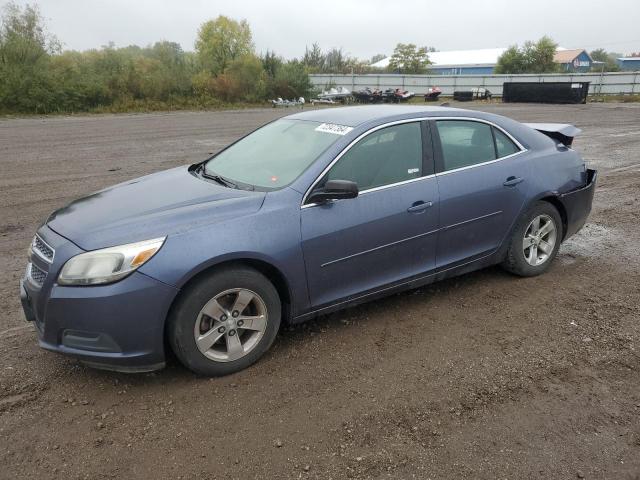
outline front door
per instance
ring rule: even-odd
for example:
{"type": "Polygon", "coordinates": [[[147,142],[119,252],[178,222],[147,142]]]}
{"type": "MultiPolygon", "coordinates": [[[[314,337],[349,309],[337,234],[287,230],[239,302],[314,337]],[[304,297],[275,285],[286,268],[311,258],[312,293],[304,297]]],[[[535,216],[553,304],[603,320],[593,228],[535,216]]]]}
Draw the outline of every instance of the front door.
{"type": "Polygon", "coordinates": [[[342,300],[348,300],[364,293],[421,273],[434,269],[437,232],[438,191],[436,178],[432,174],[431,155],[424,157],[422,129],[427,127],[418,121],[385,127],[366,136],[343,154],[315,188],[321,188],[327,180],[351,180],[358,184],[360,192],[359,197],[320,204],[303,205],[301,216],[302,244],[307,274],[311,305],[316,308],[342,300]]]}

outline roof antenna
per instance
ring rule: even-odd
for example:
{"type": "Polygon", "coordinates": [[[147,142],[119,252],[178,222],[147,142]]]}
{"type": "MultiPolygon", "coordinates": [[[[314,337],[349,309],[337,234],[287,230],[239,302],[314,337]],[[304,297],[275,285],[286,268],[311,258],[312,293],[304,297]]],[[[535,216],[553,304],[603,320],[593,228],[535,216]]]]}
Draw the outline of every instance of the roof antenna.
{"type": "Polygon", "coordinates": [[[449,102],[444,102],[439,105],[442,107],[448,107],[450,106],[449,102]]]}

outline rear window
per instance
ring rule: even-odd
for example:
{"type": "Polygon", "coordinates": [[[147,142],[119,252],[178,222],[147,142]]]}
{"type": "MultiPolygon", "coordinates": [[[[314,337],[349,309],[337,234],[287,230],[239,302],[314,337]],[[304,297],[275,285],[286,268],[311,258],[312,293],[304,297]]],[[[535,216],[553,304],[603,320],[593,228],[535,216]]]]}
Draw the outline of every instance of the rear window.
{"type": "Polygon", "coordinates": [[[502,131],[485,123],[468,120],[438,120],[436,125],[441,144],[445,171],[457,169],[493,160],[511,155],[520,151],[519,147],[502,131]]]}
{"type": "Polygon", "coordinates": [[[496,159],[496,155],[491,127],[487,124],[473,121],[441,120],[436,122],[442,150],[445,171],[461,168],[496,159]]]}

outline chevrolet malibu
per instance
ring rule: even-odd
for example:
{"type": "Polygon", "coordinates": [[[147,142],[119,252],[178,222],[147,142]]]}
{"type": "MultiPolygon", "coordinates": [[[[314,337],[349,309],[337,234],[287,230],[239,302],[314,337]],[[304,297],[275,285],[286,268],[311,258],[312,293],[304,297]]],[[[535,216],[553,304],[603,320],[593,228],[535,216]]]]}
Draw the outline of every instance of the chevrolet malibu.
{"type": "Polygon", "coordinates": [[[535,276],[548,270],[562,242],[582,227],[590,211],[597,176],[570,146],[579,129],[565,124],[524,124],[493,114],[442,107],[374,106],[316,110],[290,115],[263,126],[203,162],[152,174],[88,195],[54,212],[36,232],[29,253],[29,262],[20,289],[25,316],[35,324],[41,347],[75,357],[91,366],[121,371],[149,371],[163,367],[168,348],[188,368],[201,375],[225,375],[250,366],[270,348],[282,323],[295,323],[382,296],[495,264],[519,276],[535,276]]]}

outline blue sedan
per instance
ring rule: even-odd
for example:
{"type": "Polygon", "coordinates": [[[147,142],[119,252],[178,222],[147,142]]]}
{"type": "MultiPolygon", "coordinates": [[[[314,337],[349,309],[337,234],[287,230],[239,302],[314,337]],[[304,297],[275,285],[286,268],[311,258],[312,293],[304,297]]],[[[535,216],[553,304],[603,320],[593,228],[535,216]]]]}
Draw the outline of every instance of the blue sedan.
{"type": "Polygon", "coordinates": [[[163,367],[168,347],[187,368],[204,375],[226,375],[249,366],[270,348],[282,323],[294,323],[386,295],[495,264],[519,276],[539,275],[548,269],[562,242],[582,227],[590,211],[597,175],[570,146],[579,129],[563,124],[524,124],[493,114],[442,107],[374,106],[316,110],[291,115],[263,126],[202,163],[171,169],[119,184],[77,200],[53,213],[38,230],[31,246],[26,274],[21,282],[21,299],[26,318],[35,323],[41,347],[73,356],[94,367],[123,371],[149,371],[163,367]]]}

